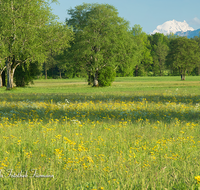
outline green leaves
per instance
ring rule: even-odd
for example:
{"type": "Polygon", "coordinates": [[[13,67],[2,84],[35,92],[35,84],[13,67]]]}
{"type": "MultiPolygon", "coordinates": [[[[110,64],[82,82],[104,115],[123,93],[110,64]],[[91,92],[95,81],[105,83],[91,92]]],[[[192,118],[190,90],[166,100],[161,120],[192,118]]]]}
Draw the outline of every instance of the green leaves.
{"type": "Polygon", "coordinates": [[[71,51],[73,54],[72,60],[79,63],[84,69],[85,71],[90,73],[93,77],[93,78],[97,80],[97,72],[100,73],[103,68],[113,67],[114,68],[121,64],[125,64],[126,62],[131,61],[129,59],[133,57],[134,52],[133,43],[133,39],[129,30],[129,26],[128,22],[118,16],[118,12],[113,6],[106,4],[84,4],[69,10],[68,13],[71,17],[70,19],[66,20],[68,25],[73,26],[75,33],[75,44],[72,46],[71,51]]]}
{"type": "MultiPolygon", "coordinates": [[[[20,0],[16,1],[12,0],[2,0],[0,10],[0,51],[1,59],[7,59],[7,66],[10,70],[6,76],[10,79],[10,85],[13,80],[14,71],[18,65],[24,63],[28,66],[30,62],[38,61],[40,64],[45,61],[50,53],[52,54],[61,53],[65,48],[69,47],[69,43],[72,39],[72,32],[67,26],[63,26],[62,24],[55,21],[56,16],[51,13],[50,3],[59,1],[55,0],[50,1],[38,0],[25,0],[27,1],[20,0]],[[13,76],[8,76],[11,74],[13,76]]],[[[13,85],[12,86],[7,88],[11,89],[13,85]]]]}
{"type": "Polygon", "coordinates": [[[153,69],[154,75],[158,75],[162,76],[166,66],[165,67],[166,57],[168,54],[169,49],[168,44],[169,40],[168,37],[163,34],[159,33],[156,33],[152,35],[149,38],[151,45],[151,53],[153,60],[153,69]]]}
{"type": "Polygon", "coordinates": [[[170,43],[170,49],[169,53],[167,57],[167,61],[168,67],[172,67],[179,70],[179,71],[181,75],[185,75],[187,70],[189,72],[190,72],[196,67],[200,60],[200,50],[198,44],[195,40],[189,39],[185,37],[180,37],[178,38],[172,39],[170,43]]]}

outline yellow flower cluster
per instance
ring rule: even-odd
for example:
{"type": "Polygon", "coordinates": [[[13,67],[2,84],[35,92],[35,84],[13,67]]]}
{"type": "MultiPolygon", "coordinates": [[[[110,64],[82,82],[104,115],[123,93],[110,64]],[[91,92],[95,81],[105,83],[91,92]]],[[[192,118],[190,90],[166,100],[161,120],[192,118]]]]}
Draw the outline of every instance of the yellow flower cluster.
{"type": "Polygon", "coordinates": [[[197,183],[200,183],[200,176],[195,176],[195,178],[197,181],[197,183]]]}
{"type": "MultiPolygon", "coordinates": [[[[52,172],[58,179],[69,175],[67,181],[78,179],[85,184],[80,184],[80,188],[99,189],[127,189],[137,187],[135,184],[142,184],[141,189],[146,189],[150,183],[152,189],[158,188],[153,184],[168,184],[165,186],[159,186],[160,189],[171,188],[174,183],[174,179],[180,179],[185,180],[190,186],[194,181],[194,177],[185,179],[184,176],[189,176],[191,171],[195,171],[199,163],[199,158],[200,142],[199,137],[200,131],[200,109],[189,98],[183,102],[181,98],[173,97],[170,101],[163,95],[164,99],[148,98],[141,97],[133,98],[121,98],[102,100],[95,100],[73,101],[67,102],[62,100],[58,102],[52,100],[48,102],[40,101],[13,101],[8,102],[4,101],[0,101],[0,141],[2,153],[0,157],[0,170],[4,171],[11,168],[21,171],[23,169],[30,170],[36,168],[41,174],[46,171],[52,172]],[[88,183],[88,179],[95,182],[88,183]],[[148,177],[148,182],[144,181],[148,177]]],[[[200,176],[196,176],[197,183],[200,183],[200,176]]],[[[195,102],[199,101],[197,96],[195,102]]]]}

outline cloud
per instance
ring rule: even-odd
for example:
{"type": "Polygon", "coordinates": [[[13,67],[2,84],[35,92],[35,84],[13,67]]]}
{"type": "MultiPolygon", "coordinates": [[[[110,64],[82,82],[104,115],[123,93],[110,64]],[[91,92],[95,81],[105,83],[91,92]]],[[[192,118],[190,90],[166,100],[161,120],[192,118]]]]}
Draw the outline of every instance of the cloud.
{"type": "Polygon", "coordinates": [[[196,17],[187,22],[191,25],[199,25],[200,27],[200,19],[196,17]]]}

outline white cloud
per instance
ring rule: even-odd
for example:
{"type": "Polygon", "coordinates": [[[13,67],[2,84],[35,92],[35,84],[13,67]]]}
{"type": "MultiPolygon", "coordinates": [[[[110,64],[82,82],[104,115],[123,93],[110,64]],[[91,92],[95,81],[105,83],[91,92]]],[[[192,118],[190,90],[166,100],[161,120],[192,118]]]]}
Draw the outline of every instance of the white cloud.
{"type": "Polygon", "coordinates": [[[191,25],[200,25],[200,19],[196,17],[194,18],[187,22],[191,25]]]}

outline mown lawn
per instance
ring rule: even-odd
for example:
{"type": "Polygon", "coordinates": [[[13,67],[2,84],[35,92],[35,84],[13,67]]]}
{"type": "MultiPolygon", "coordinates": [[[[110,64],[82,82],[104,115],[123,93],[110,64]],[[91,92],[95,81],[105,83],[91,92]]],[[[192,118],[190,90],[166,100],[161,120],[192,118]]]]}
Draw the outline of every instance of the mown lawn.
{"type": "Polygon", "coordinates": [[[196,189],[200,189],[200,77],[191,77],[187,76],[186,81],[180,81],[180,77],[163,77],[117,78],[111,87],[101,88],[91,88],[84,79],[58,80],[36,80],[34,85],[24,88],[16,88],[11,91],[6,91],[5,88],[0,89],[0,144],[1,148],[0,161],[1,178],[0,189],[111,189],[196,189]]]}

